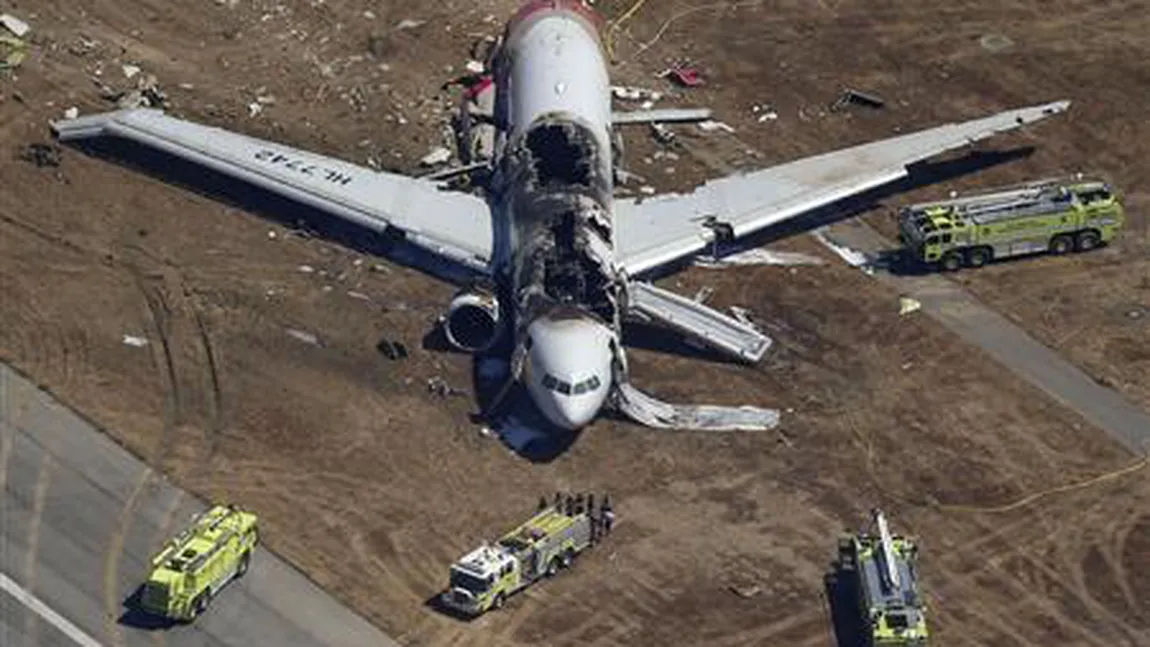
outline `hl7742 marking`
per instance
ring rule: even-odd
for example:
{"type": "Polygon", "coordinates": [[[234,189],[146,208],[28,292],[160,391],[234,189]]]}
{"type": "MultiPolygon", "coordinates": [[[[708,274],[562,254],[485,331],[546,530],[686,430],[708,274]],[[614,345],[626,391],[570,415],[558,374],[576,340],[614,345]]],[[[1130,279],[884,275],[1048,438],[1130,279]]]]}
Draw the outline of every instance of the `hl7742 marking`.
{"type": "Polygon", "coordinates": [[[344,186],[350,184],[353,178],[349,175],[334,170],[311,164],[302,159],[289,157],[271,150],[261,149],[255,155],[255,159],[292,170],[308,176],[321,177],[330,182],[344,186]]]}

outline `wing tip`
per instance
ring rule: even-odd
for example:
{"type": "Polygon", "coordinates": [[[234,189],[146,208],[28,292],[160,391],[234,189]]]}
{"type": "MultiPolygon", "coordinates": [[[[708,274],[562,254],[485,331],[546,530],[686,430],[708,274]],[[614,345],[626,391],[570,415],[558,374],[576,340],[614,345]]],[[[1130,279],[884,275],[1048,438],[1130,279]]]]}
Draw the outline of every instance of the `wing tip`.
{"type": "Polygon", "coordinates": [[[55,138],[60,141],[96,137],[104,134],[108,125],[123,117],[138,113],[163,113],[160,109],[140,107],[81,116],[73,119],[67,119],[49,122],[50,129],[55,138]]]}

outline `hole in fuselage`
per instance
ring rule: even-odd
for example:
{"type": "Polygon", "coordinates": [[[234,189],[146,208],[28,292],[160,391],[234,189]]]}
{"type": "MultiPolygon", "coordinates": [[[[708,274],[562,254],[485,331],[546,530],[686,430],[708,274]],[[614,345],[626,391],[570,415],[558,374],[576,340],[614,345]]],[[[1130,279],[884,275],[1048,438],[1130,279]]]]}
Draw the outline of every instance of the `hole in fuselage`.
{"type": "Polygon", "coordinates": [[[578,134],[572,126],[556,125],[539,125],[528,133],[526,145],[533,158],[533,166],[538,183],[542,186],[555,185],[569,186],[574,185],[591,187],[591,147],[578,134]]]}

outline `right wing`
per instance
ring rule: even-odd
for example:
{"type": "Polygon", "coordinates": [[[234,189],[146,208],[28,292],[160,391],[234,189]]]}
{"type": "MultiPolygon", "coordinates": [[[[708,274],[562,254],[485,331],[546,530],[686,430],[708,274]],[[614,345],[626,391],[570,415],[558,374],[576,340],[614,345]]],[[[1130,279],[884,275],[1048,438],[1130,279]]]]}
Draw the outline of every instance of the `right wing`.
{"type": "Polygon", "coordinates": [[[378,172],[346,162],[223,130],[173,118],[153,109],[134,109],[86,116],[52,123],[53,131],[61,141],[110,135],[132,140],[252,184],[378,232],[393,228],[403,231],[408,241],[473,270],[490,273],[493,244],[493,227],[488,203],[473,195],[440,190],[433,182],[391,173],[378,172]]]}
{"type": "Polygon", "coordinates": [[[738,174],[707,182],[690,194],[666,194],[638,200],[631,199],[615,201],[615,223],[616,261],[632,276],[699,252],[717,235],[716,228],[722,228],[735,239],[823,206],[903,178],[908,174],[907,167],[936,155],[1065,111],[1070,102],[1060,102],[1008,111],[977,120],[951,124],[810,157],[750,173],[738,174]]]}

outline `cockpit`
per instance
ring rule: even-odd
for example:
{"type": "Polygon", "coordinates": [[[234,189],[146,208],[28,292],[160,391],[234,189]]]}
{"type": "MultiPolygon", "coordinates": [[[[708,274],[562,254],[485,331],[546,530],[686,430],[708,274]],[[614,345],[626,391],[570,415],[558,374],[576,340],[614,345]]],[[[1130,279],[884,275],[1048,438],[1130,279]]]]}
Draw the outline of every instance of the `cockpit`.
{"type": "Polygon", "coordinates": [[[598,413],[606,399],[610,386],[613,355],[611,344],[614,336],[608,328],[589,315],[573,316],[543,316],[529,325],[526,347],[528,353],[525,374],[525,384],[539,410],[553,423],[565,429],[578,429],[592,420],[598,413]]]}

